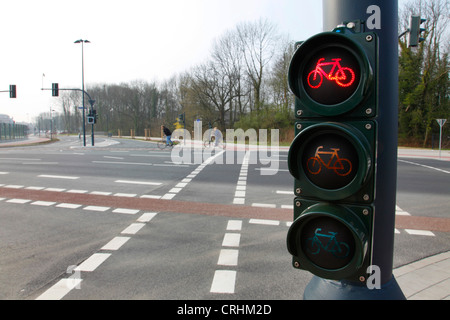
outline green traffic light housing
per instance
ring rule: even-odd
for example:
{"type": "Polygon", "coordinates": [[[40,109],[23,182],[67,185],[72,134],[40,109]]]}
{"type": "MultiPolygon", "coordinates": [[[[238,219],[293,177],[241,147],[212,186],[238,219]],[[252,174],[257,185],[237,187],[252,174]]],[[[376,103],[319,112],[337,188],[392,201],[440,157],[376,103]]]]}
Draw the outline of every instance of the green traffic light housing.
{"type": "Polygon", "coordinates": [[[376,174],[378,127],[378,37],[374,32],[356,33],[344,27],[340,27],[330,32],[320,33],[300,44],[291,61],[288,77],[290,87],[296,98],[295,103],[296,112],[295,137],[289,149],[288,162],[289,171],[294,178],[294,219],[287,236],[287,247],[293,258],[294,268],[307,270],[321,278],[365,282],[366,271],[372,260],[372,244],[376,174]]]}
{"type": "Polygon", "coordinates": [[[9,89],[10,94],[10,98],[17,98],[17,92],[16,85],[10,85],[10,91],[9,89]]]}
{"type": "Polygon", "coordinates": [[[57,83],[52,83],[52,96],[54,97],[58,97],[59,95],[59,84],[57,83]]]}
{"type": "Polygon", "coordinates": [[[427,21],[425,20],[427,19],[422,19],[421,16],[415,15],[411,15],[410,18],[409,27],[407,35],[407,46],[408,48],[412,47],[416,47],[419,46],[420,42],[426,41],[425,40],[425,38],[419,37],[421,33],[426,31],[426,29],[420,27],[420,25],[427,21]]]}
{"type": "Polygon", "coordinates": [[[345,200],[363,204],[372,202],[374,198],[374,174],[375,166],[373,162],[376,139],[376,122],[367,120],[362,122],[358,121],[337,122],[320,122],[312,121],[300,121],[296,123],[296,136],[290,148],[288,158],[288,164],[291,175],[295,178],[295,195],[309,198],[322,199],[328,201],[345,200]]]}
{"type": "Polygon", "coordinates": [[[291,90],[297,98],[296,102],[297,118],[305,118],[323,116],[334,116],[343,115],[353,117],[375,117],[377,113],[377,83],[376,74],[378,50],[378,40],[375,33],[366,33],[356,34],[346,28],[338,28],[331,32],[321,33],[300,44],[292,59],[288,75],[288,79],[291,90]]]}
{"type": "Polygon", "coordinates": [[[289,252],[293,257],[293,264],[295,268],[307,270],[320,277],[335,280],[345,279],[361,283],[365,281],[364,274],[372,259],[368,253],[371,243],[370,223],[373,218],[373,208],[369,206],[345,206],[337,204],[311,201],[297,198],[294,203],[295,220],[289,230],[287,237],[287,247],[289,252]]]}

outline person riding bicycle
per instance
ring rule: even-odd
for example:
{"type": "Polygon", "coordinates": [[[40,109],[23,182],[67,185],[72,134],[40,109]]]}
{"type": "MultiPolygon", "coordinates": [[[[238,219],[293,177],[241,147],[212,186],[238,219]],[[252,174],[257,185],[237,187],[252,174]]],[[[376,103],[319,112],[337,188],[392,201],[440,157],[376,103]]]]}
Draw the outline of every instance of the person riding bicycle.
{"type": "Polygon", "coordinates": [[[216,147],[221,143],[223,138],[222,135],[221,131],[216,127],[215,126],[213,130],[214,142],[214,146],[216,147]]]}
{"type": "Polygon", "coordinates": [[[168,128],[163,125],[161,127],[165,136],[166,136],[166,145],[168,146],[170,146],[168,145],[173,146],[173,142],[171,141],[171,137],[172,133],[168,128]]]}

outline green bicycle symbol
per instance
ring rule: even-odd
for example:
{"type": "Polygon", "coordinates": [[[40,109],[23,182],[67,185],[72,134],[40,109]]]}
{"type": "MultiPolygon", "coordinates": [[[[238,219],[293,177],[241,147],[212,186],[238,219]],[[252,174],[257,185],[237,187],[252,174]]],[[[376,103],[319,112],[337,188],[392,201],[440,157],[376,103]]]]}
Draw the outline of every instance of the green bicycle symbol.
{"type": "Polygon", "coordinates": [[[349,253],[349,245],[344,242],[338,242],[336,236],[339,233],[335,232],[329,232],[329,234],[319,234],[323,230],[320,228],[315,229],[315,234],[312,238],[308,238],[307,241],[308,246],[307,247],[308,252],[312,254],[312,255],[316,255],[320,253],[321,249],[325,250],[325,251],[333,254],[337,258],[342,259],[347,257],[349,253]],[[321,239],[325,240],[324,241],[325,245],[322,243],[321,239]]]}

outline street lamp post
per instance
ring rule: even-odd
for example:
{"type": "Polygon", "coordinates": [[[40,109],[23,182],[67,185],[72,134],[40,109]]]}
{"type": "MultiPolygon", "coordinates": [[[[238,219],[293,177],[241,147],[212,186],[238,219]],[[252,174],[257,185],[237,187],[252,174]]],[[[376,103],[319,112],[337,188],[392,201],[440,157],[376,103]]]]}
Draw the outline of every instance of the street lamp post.
{"type": "MultiPolygon", "coordinates": [[[[81,43],[82,45],[82,100],[83,114],[82,119],[83,117],[83,145],[86,146],[86,136],[85,117],[85,108],[84,89],[84,43],[90,43],[90,41],[88,40],[84,40],[80,39],[80,40],[75,41],[76,44],[81,43]]],[[[93,146],[93,141],[92,144],[93,146]]]]}
{"type": "Polygon", "coordinates": [[[50,107],[50,132],[51,142],[53,139],[53,125],[52,112],[56,111],[54,110],[50,107]]]}

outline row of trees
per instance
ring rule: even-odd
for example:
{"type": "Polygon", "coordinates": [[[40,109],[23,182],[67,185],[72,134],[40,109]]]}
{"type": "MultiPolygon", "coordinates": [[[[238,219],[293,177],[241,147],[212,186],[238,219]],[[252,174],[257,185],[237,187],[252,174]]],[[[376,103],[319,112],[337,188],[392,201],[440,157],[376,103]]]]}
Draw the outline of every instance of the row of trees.
{"type": "MultiPolygon", "coordinates": [[[[236,28],[225,33],[213,43],[209,60],[192,68],[161,83],[137,80],[129,83],[88,85],[86,89],[96,102],[94,107],[99,117],[95,130],[117,134],[119,129],[128,133],[132,128],[136,135],[144,135],[144,129],[150,129],[153,136],[158,136],[161,123],[171,128],[180,114],[185,114],[186,129],[192,130],[196,119],[201,119],[204,125],[216,126],[224,132],[226,128],[241,128],[245,130],[249,128],[278,128],[289,133],[293,122],[293,97],[289,90],[286,76],[293,49],[293,43],[278,32],[276,26],[267,20],[260,20],[255,22],[241,23],[236,28]]],[[[82,95],[78,92],[60,91],[60,99],[64,130],[70,132],[78,132],[82,122],[80,109],[82,95]]]]}
{"type": "MultiPolygon", "coordinates": [[[[422,26],[426,31],[420,35],[425,39],[417,48],[407,48],[405,37],[399,40],[400,49],[399,64],[399,139],[401,144],[424,146],[437,145],[439,126],[436,119],[448,119],[450,114],[449,77],[450,66],[449,62],[450,36],[449,29],[450,17],[449,2],[445,0],[429,0],[425,1],[415,0],[408,3],[401,12],[399,30],[407,30],[410,14],[420,15],[427,20],[422,26]]],[[[443,128],[446,147],[450,147],[450,128],[448,124],[443,128]]]]}
{"type": "MultiPolygon", "coordinates": [[[[129,83],[88,85],[87,90],[96,101],[95,108],[99,116],[95,130],[117,134],[119,129],[126,135],[133,129],[136,135],[144,135],[144,129],[150,129],[153,136],[159,136],[161,123],[173,128],[178,115],[185,113],[186,129],[192,130],[195,119],[201,119],[204,125],[216,126],[224,132],[226,128],[281,129],[280,139],[287,141],[293,140],[294,98],[290,92],[287,80],[287,72],[294,49],[294,42],[278,32],[276,26],[267,20],[241,23],[221,36],[213,43],[209,58],[205,62],[194,67],[161,83],[136,80],[129,83]]],[[[439,132],[438,118],[448,118],[450,113],[449,98],[449,5],[447,0],[412,0],[400,12],[399,31],[407,30],[410,14],[419,14],[427,20],[424,26],[427,31],[422,35],[425,39],[418,48],[407,48],[405,37],[399,38],[399,136],[401,144],[429,145],[433,134],[439,132]]],[[[79,132],[81,125],[81,96],[79,92],[61,91],[60,101],[62,113],[58,122],[65,124],[63,130],[70,132],[79,132]]],[[[449,136],[448,124],[444,132],[444,137],[449,136]]]]}

